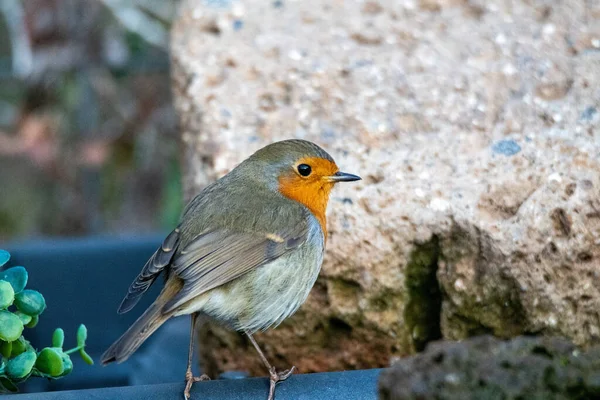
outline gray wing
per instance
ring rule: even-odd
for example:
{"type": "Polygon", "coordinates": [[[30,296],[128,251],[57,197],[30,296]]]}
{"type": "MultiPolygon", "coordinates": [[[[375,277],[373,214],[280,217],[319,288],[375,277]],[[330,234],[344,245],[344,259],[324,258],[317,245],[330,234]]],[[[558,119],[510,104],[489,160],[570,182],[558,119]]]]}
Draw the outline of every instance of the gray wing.
{"type": "Polygon", "coordinates": [[[184,281],[184,285],[180,292],[164,306],[163,312],[166,313],[209,290],[229,282],[260,266],[277,258],[296,248],[306,241],[308,234],[308,219],[304,217],[300,223],[281,231],[270,233],[262,233],[234,232],[224,229],[206,232],[198,236],[181,251],[171,263],[170,272],[174,273],[184,281]]]}
{"type": "Polygon", "coordinates": [[[147,262],[139,274],[131,284],[126,295],[120,305],[117,312],[120,314],[125,313],[132,309],[139,301],[141,297],[151,286],[163,270],[170,264],[174,254],[179,244],[180,232],[178,227],[166,237],[161,246],[152,256],[147,262]]]}

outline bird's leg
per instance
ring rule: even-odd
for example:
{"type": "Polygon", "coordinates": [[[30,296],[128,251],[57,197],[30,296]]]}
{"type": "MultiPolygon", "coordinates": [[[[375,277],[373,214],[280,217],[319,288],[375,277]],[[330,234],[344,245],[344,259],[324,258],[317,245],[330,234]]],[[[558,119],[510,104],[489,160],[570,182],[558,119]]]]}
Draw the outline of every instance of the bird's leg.
{"type": "Polygon", "coordinates": [[[185,376],[186,384],[184,392],[184,396],[185,400],[189,400],[190,396],[190,390],[194,382],[209,380],[211,378],[204,374],[202,376],[198,377],[193,376],[192,370],[192,366],[193,352],[195,332],[196,332],[195,327],[198,315],[196,312],[191,315],[191,322],[190,339],[188,359],[187,367],[185,376]]]}
{"type": "Polygon", "coordinates": [[[274,400],[275,391],[275,387],[277,383],[285,380],[291,375],[292,375],[296,368],[297,367],[293,366],[289,369],[282,372],[277,372],[275,368],[269,362],[260,348],[258,344],[253,337],[252,334],[247,331],[246,330],[246,334],[257,351],[259,356],[269,372],[270,382],[269,394],[267,400],[274,400]]]}

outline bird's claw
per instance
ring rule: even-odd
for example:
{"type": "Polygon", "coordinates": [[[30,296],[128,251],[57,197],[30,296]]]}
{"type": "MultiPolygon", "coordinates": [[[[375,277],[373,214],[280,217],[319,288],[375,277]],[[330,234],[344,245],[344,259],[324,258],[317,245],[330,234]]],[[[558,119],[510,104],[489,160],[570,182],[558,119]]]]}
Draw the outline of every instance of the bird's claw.
{"type": "Polygon", "coordinates": [[[282,372],[277,372],[274,366],[269,370],[270,380],[270,385],[268,399],[266,400],[274,400],[275,394],[275,387],[277,383],[285,380],[294,373],[297,367],[293,366],[291,368],[282,372]]]}
{"type": "Polygon", "coordinates": [[[186,386],[184,392],[184,398],[185,400],[189,400],[190,398],[190,391],[193,384],[197,382],[211,380],[211,379],[208,375],[204,374],[199,377],[195,377],[192,373],[186,373],[186,386]]]}
{"type": "Polygon", "coordinates": [[[297,367],[293,366],[291,368],[282,372],[277,372],[275,368],[276,367],[271,368],[269,372],[270,374],[270,380],[275,382],[275,383],[286,380],[289,376],[293,374],[296,368],[297,367]]]}

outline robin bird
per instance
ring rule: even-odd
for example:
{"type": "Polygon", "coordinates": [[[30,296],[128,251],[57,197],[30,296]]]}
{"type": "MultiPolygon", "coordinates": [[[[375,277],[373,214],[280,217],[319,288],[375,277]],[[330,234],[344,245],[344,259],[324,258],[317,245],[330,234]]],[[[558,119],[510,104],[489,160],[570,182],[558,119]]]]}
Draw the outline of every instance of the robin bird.
{"type": "Polygon", "coordinates": [[[358,176],[341,172],[330,155],[316,144],[302,140],[287,140],[271,144],[257,151],[230,172],[201,191],[185,208],[179,224],[167,237],[148,261],[130,286],[117,312],[128,313],[161,274],[165,274],[165,285],[158,297],[137,320],[102,356],[102,363],[123,362],[157,329],[170,318],[182,315],[191,315],[191,332],[184,398],[189,399],[192,384],[209,377],[193,377],[191,365],[195,327],[199,314],[206,315],[247,335],[269,372],[270,377],[269,400],[273,400],[276,384],[288,378],[295,367],[280,373],[269,363],[252,335],[257,331],[276,326],[292,314],[304,303],[318,276],[322,263],[327,236],[326,223],[326,210],[331,190],[336,183],[360,180],[358,176]]]}

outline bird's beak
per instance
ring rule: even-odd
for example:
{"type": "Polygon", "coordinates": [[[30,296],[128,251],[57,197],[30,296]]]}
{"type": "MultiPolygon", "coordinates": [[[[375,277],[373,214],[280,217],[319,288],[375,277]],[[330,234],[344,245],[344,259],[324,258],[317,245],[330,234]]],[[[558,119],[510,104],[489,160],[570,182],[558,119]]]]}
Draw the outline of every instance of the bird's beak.
{"type": "Polygon", "coordinates": [[[351,174],[339,171],[334,174],[334,175],[326,177],[326,179],[330,182],[335,182],[333,183],[342,182],[347,182],[361,180],[361,177],[351,174]]]}

